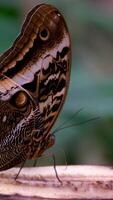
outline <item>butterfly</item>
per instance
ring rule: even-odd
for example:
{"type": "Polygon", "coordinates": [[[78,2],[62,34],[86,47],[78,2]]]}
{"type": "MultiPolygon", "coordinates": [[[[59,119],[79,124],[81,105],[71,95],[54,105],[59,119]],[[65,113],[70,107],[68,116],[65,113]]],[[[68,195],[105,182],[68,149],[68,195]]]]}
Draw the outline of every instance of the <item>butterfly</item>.
{"type": "Polygon", "coordinates": [[[51,129],[55,122],[59,114],[64,103],[69,83],[70,75],[71,49],[70,35],[65,21],[61,13],[53,6],[46,4],[40,4],[33,8],[28,14],[22,27],[21,33],[17,38],[10,49],[7,50],[4,54],[0,56],[0,171],[11,168],[29,159],[35,160],[42,155],[45,150],[54,145],[55,141],[54,135],[51,133],[51,129]]]}

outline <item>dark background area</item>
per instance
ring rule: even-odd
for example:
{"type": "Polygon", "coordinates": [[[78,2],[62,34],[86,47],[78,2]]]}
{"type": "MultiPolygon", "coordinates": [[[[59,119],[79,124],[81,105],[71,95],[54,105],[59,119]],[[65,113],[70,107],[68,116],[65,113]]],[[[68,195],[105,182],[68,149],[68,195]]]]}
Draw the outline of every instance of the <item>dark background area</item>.
{"type": "MultiPolygon", "coordinates": [[[[56,143],[54,147],[50,149],[48,153],[40,159],[38,161],[37,165],[46,164],[52,164],[51,152],[55,154],[57,164],[65,164],[65,157],[68,164],[90,164],[113,165],[113,0],[105,1],[107,0],[49,0],[45,1],[27,0],[21,1],[23,0],[0,0],[0,53],[2,54],[6,49],[10,47],[13,42],[16,38],[20,31],[22,23],[28,11],[36,5],[43,2],[55,5],[62,13],[65,17],[70,31],[72,43],[72,68],[70,85],[66,101],[62,111],[56,123],[51,132],[55,130],[55,127],[59,127],[65,120],[65,125],[76,124],[86,121],[94,117],[100,117],[100,119],[96,120],[69,128],[56,133],[56,143]],[[77,111],[82,108],[81,112],[72,119],[72,115],[77,112],[77,111]]],[[[31,165],[33,164],[28,162],[26,163],[31,165]]]]}

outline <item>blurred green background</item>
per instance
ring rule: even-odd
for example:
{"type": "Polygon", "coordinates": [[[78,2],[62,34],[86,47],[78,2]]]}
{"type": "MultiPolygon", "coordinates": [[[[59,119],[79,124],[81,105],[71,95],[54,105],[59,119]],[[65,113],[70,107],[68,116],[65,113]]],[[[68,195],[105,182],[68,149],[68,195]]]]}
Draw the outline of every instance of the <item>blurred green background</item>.
{"type": "MultiPolygon", "coordinates": [[[[0,0],[0,53],[2,54],[6,49],[10,47],[12,43],[16,38],[20,31],[22,23],[29,9],[38,4],[44,2],[55,5],[64,15],[70,31],[72,43],[72,67],[70,85],[67,98],[61,114],[52,130],[53,131],[65,121],[65,125],[80,123],[88,120],[93,117],[100,117],[100,119],[62,130],[59,132],[55,133],[56,139],[56,143],[54,147],[50,149],[46,156],[38,160],[38,165],[45,164],[52,164],[51,152],[55,154],[57,164],[65,164],[65,157],[68,164],[88,164],[113,165],[113,0],[108,1],[104,0],[48,0],[44,1],[32,0],[9,0],[0,0]],[[82,108],[81,112],[72,119],[71,116],[82,108]]],[[[27,164],[33,164],[28,162],[27,164]]]]}

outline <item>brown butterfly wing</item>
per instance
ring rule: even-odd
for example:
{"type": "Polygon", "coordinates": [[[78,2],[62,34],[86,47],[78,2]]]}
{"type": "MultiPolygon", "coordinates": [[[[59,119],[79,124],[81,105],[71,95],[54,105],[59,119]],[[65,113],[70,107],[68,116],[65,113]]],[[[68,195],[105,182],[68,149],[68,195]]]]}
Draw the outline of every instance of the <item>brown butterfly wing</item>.
{"type": "MultiPolygon", "coordinates": [[[[22,138],[29,129],[29,127],[35,128],[36,132],[31,130],[31,133],[29,139],[27,142],[28,147],[27,152],[23,150],[26,145],[25,140],[22,147],[21,144],[19,148],[24,148],[19,152],[24,152],[23,157],[28,158],[35,158],[40,156],[46,149],[54,144],[54,139],[49,132],[55,121],[63,105],[66,95],[69,83],[70,73],[70,65],[71,55],[70,38],[68,30],[64,19],[57,9],[50,5],[42,4],[43,5],[36,6],[28,15],[23,25],[22,30],[20,34],[14,43],[13,46],[0,57],[0,72],[6,77],[7,83],[7,87],[13,83],[20,90],[24,90],[32,100],[32,107],[29,102],[31,110],[35,113],[33,117],[35,121],[35,127],[32,127],[32,119],[30,122],[27,129],[24,128],[23,130],[19,131],[19,135],[18,140],[25,139],[25,137],[22,138]],[[39,112],[36,115],[35,110],[39,112]],[[29,148],[29,154],[27,153],[29,148]]],[[[13,90],[11,86],[9,90],[5,92],[4,98],[9,95],[8,102],[15,94],[16,90],[13,90]]],[[[14,144],[13,148],[10,147],[10,142],[7,142],[9,152],[10,150],[10,155],[14,156],[14,152],[16,151],[17,143],[14,144]]],[[[18,152],[14,157],[16,161],[13,164],[14,167],[17,163],[18,152]]],[[[2,148],[4,143],[2,141],[2,147],[0,147],[1,151],[7,152],[2,148]]],[[[10,141],[12,137],[15,138],[13,133],[11,137],[9,131],[10,141]]],[[[12,167],[11,161],[7,166],[12,167]]],[[[8,141],[6,137],[3,139],[8,141]]],[[[3,154],[7,157],[7,153],[3,154]]],[[[2,87],[0,91],[2,94],[2,87]]],[[[27,117],[29,120],[29,113],[27,117]]],[[[3,84],[3,89],[5,86],[3,84]]],[[[7,133],[3,136],[7,135],[7,133]]]]}

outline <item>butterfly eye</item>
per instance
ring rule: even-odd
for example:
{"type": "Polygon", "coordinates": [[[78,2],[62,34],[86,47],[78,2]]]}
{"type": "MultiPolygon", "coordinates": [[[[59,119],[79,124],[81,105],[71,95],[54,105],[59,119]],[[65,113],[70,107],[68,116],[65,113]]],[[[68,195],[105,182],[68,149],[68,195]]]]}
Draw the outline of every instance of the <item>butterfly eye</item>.
{"type": "Polygon", "coordinates": [[[44,27],[40,29],[39,36],[42,41],[47,41],[49,38],[50,34],[48,29],[44,27]]]}
{"type": "Polygon", "coordinates": [[[15,105],[20,108],[25,106],[27,103],[27,94],[26,96],[25,92],[21,91],[17,93],[15,97],[15,105]]]}

